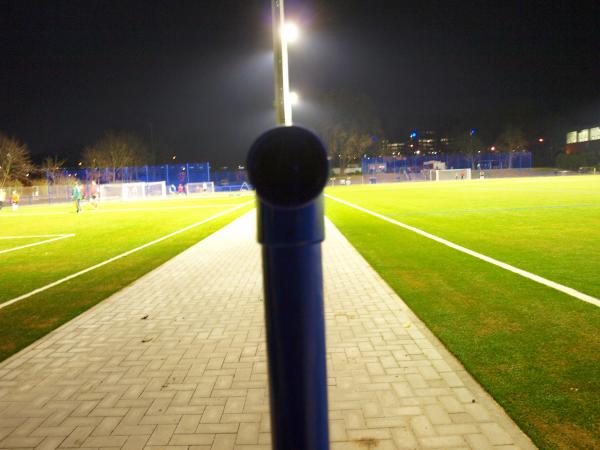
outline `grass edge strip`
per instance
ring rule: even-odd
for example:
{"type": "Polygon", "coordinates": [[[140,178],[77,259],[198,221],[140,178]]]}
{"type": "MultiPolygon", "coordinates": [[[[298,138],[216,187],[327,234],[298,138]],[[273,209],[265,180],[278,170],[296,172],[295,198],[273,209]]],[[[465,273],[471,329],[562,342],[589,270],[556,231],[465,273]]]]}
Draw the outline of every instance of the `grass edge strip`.
{"type": "Polygon", "coordinates": [[[0,304],[0,309],[25,299],[56,286],[89,272],[108,264],[139,251],[163,241],[169,238],[184,232],[220,217],[250,204],[255,200],[251,200],[237,206],[221,212],[210,217],[194,223],[135,248],[120,254],[94,265],[58,280],[0,304]]]}
{"type": "Polygon", "coordinates": [[[591,296],[564,285],[552,281],[535,274],[526,271],[480,253],[474,251],[432,234],[415,227],[400,222],[383,215],[354,204],[333,196],[329,194],[325,194],[326,197],[345,205],[388,222],[395,225],[416,233],[422,236],[479,259],[524,277],[541,284],[564,293],[577,299],[594,305],[600,308],[600,299],[591,296]]]}

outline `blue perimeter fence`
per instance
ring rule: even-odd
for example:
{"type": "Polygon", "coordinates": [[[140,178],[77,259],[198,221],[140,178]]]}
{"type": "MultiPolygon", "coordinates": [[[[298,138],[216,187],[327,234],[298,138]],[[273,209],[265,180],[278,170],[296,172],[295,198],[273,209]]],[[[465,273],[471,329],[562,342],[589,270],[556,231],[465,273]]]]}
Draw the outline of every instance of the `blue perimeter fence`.
{"type": "MultiPolygon", "coordinates": [[[[170,164],[154,166],[133,166],[114,169],[110,168],[87,168],[59,171],[58,178],[73,177],[85,183],[95,180],[99,184],[131,182],[150,182],[165,181],[168,191],[173,191],[169,187],[175,186],[175,188],[180,184],[184,186],[188,183],[209,182],[214,182],[216,192],[239,190],[244,183],[248,184],[246,172],[242,170],[228,171],[217,171],[211,172],[210,163],[200,163],[170,164]]],[[[47,174],[48,185],[53,185],[55,180],[53,174],[47,174]]]]}
{"type": "Polygon", "coordinates": [[[366,157],[362,159],[362,171],[363,175],[372,175],[380,173],[402,173],[405,171],[416,173],[435,167],[440,163],[444,163],[446,169],[465,169],[467,168],[485,170],[496,169],[515,169],[532,168],[532,156],[531,152],[490,152],[488,153],[478,153],[472,157],[462,154],[428,155],[405,157],[388,156],[382,157],[366,157]]]}

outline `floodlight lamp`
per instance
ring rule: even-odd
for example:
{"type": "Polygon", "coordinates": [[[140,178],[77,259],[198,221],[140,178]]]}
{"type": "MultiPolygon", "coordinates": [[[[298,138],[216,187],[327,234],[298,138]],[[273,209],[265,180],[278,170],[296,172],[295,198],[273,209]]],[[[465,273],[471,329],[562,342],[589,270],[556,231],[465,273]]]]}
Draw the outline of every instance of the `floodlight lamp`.
{"type": "Polygon", "coordinates": [[[299,95],[295,92],[293,91],[289,93],[289,98],[291,106],[292,105],[297,105],[299,101],[299,95]]]}
{"type": "Polygon", "coordinates": [[[285,40],[289,43],[293,43],[297,41],[299,37],[299,30],[296,24],[288,22],[283,26],[282,33],[285,40]]]}

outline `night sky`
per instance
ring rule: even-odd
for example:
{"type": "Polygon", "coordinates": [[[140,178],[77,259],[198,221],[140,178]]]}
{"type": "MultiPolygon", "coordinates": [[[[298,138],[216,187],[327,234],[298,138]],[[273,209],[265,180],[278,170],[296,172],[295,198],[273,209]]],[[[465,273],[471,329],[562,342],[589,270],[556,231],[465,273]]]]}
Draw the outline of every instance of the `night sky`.
{"type": "MultiPolygon", "coordinates": [[[[274,123],[270,4],[269,0],[209,1],[19,1],[0,1],[0,130],[27,143],[33,154],[59,154],[75,160],[80,149],[95,142],[106,130],[134,131],[166,154],[177,154],[179,161],[210,161],[214,166],[241,164],[251,140],[274,123]]],[[[475,127],[491,138],[511,122],[529,133],[562,135],[565,129],[600,123],[600,1],[422,1],[286,0],[287,17],[296,21],[304,31],[300,42],[290,49],[291,83],[303,100],[295,110],[295,122],[317,127],[320,96],[335,88],[369,95],[387,138],[402,141],[411,129],[433,129],[445,132],[462,127],[475,127]]]]}

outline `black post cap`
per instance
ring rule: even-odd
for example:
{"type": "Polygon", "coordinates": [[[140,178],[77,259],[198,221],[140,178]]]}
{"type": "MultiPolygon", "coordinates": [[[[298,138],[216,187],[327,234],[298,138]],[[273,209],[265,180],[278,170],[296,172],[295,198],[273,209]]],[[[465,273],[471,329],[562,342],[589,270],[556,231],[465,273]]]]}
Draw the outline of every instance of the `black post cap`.
{"type": "Polygon", "coordinates": [[[326,151],[322,142],[313,132],[300,127],[292,126],[275,128],[264,133],[256,140],[250,149],[247,159],[247,165],[250,181],[255,188],[259,197],[264,201],[274,206],[294,208],[303,206],[320,195],[327,182],[328,174],[328,163],[326,151]]]}

